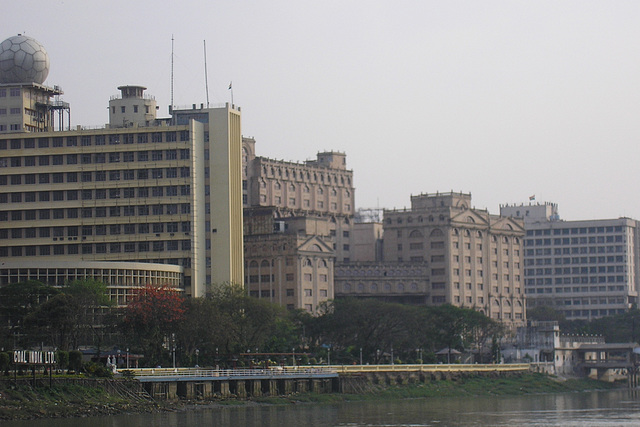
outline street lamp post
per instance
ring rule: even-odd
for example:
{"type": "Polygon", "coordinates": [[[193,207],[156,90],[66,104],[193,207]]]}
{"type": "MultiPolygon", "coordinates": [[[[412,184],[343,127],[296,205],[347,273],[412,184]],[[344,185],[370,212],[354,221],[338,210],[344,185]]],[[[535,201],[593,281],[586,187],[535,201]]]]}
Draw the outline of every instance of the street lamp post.
{"type": "Polygon", "coordinates": [[[295,368],[296,365],[295,354],[295,348],[292,348],[292,364],[295,368]]]}
{"type": "Polygon", "coordinates": [[[391,345],[390,353],[391,351],[391,365],[394,365],[393,347],[391,345]]]}
{"type": "Polygon", "coordinates": [[[128,347],[126,350],[127,354],[126,352],[126,366],[128,370],[129,368],[129,351],[130,351],[128,347]]]}
{"type": "Polygon", "coordinates": [[[362,347],[360,347],[360,365],[363,365],[363,360],[362,347]]]}
{"type": "Polygon", "coordinates": [[[172,334],[172,351],[173,367],[175,370],[176,366],[176,345],[175,334],[172,334]]]}
{"type": "Polygon", "coordinates": [[[199,349],[197,349],[195,350],[196,360],[196,367],[199,367],[199,349]]]}

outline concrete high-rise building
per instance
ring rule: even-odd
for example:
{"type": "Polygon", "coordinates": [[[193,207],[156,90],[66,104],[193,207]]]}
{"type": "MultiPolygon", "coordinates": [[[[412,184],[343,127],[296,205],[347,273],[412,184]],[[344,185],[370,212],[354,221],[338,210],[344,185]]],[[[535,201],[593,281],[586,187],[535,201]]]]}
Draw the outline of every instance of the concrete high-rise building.
{"type": "Polygon", "coordinates": [[[501,215],[524,219],[526,232],[524,251],[524,271],[526,295],[529,307],[550,306],[561,312],[569,319],[588,319],[622,313],[637,305],[639,272],[638,258],[640,244],[637,221],[629,218],[571,221],[560,220],[556,204],[548,203],[536,204],[506,205],[500,207],[501,215]]]}
{"type": "MultiPolygon", "coordinates": [[[[79,277],[119,277],[107,284],[118,301],[126,301],[135,287],[158,282],[159,276],[193,296],[201,296],[211,281],[243,283],[243,267],[240,110],[228,105],[216,108],[174,111],[171,119],[157,119],[155,99],[144,94],[143,86],[120,86],[121,96],[113,96],[109,102],[109,124],[103,129],[78,128],[62,131],[47,126],[36,128],[22,123],[11,132],[0,132],[0,259],[0,285],[24,279],[43,279],[54,285],[79,277]],[[113,262],[115,273],[107,275],[104,270],[108,265],[102,261],[113,262]],[[56,263],[60,263],[59,271],[52,273],[56,263]],[[149,271],[157,270],[151,281],[149,271]]],[[[16,73],[3,69],[0,78],[0,94],[21,91],[39,89],[43,82],[11,81],[16,73]]],[[[42,104],[45,112],[53,92],[43,89],[38,105],[42,104]]],[[[14,98],[0,96],[0,111],[14,105],[14,98]]],[[[7,58],[0,53],[0,62],[7,58]]]]}
{"type": "Polygon", "coordinates": [[[411,209],[384,211],[383,263],[368,262],[337,265],[335,280],[336,296],[371,297],[393,301],[435,305],[447,303],[475,309],[494,319],[513,324],[521,323],[525,318],[525,300],[522,259],[524,229],[522,221],[495,215],[471,207],[471,195],[451,192],[411,196],[411,209]]]}

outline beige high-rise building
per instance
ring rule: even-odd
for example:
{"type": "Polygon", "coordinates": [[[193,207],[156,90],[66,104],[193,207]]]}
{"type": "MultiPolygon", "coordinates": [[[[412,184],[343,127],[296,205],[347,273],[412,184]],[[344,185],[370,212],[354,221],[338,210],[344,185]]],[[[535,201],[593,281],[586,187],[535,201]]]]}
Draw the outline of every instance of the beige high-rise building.
{"type": "MultiPolygon", "coordinates": [[[[0,285],[29,278],[41,278],[54,285],[61,285],[59,281],[85,277],[109,277],[112,296],[125,303],[133,288],[162,279],[193,296],[202,296],[211,281],[243,283],[242,197],[240,110],[230,105],[215,108],[174,111],[171,119],[157,119],[155,99],[144,94],[145,87],[132,85],[119,87],[121,94],[109,100],[109,123],[102,129],[77,128],[63,131],[53,129],[52,97],[59,93],[38,82],[29,81],[31,74],[16,66],[0,73],[0,96],[0,112],[14,107],[16,99],[35,100],[37,113],[42,108],[44,124],[40,127],[28,125],[24,116],[16,127],[0,133],[0,257],[3,263],[0,273],[0,285]],[[114,262],[113,273],[106,274],[104,261],[114,262]],[[61,264],[57,272],[51,271],[57,263],[61,264]]],[[[21,107],[31,117],[31,107],[21,107]]]]}
{"type": "Polygon", "coordinates": [[[431,305],[437,305],[446,303],[475,309],[494,319],[510,323],[519,323],[525,319],[525,298],[523,274],[523,244],[524,230],[522,221],[490,214],[486,211],[471,208],[471,194],[451,193],[423,194],[411,197],[411,208],[403,210],[384,210],[383,263],[339,264],[336,271],[336,296],[377,297],[399,301],[406,299],[431,305]],[[416,268],[422,269],[424,276],[416,272],[416,268]],[[395,278],[389,282],[389,275],[395,278]],[[385,282],[381,287],[382,277],[385,282]]]}

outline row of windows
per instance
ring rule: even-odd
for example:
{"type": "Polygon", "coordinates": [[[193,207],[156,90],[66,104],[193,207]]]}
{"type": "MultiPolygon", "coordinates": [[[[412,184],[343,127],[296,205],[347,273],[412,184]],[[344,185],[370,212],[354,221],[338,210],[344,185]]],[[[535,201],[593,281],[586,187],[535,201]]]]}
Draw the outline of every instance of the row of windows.
{"type": "Polygon", "coordinates": [[[170,240],[167,241],[112,243],[79,244],[57,245],[20,246],[8,247],[0,247],[0,257],[10,257],[59,255],[92,254],[150,252],[181,251],[187,251],[191,249],[191,244],[190,240],[170,240]]]}
{"type": "Polygon", "coordinates": [[[4,175],[0,176],[0,185],[20,185],[24,184],[28,185],[58,183],[77,183],[80,178],[80,182],[98,182],[128,180],[139,180],[173,178],[186,178],[190,177],[190,167],[168,168],[136,169],[104,171],[52,173],[4,175]]]}
{"type": "Polygon", "coordinates": [[[374,270],[364,270],[360,269],[353,268],[355,269],[340,269],[336,270],[336,275],[343,276],[372,276],[370,275],[379,276],[409,276],[414,275],[419,276],[424,274],[423,270],[419,269],[411,270],[413,269],[393,270],[395,269],[383,270],[376,269],[374,270]]]}
{"type": "MultiPolygon", "coordinates": [[[[9,111],[9,114],[14,115],[22,114],[21,113],[21,109],[19,108],[10,108],[9,111]]],[[[7,111],[8,111],[6,108],[0,108],[0,115],[7,115],[7,111]]]]}
{"type": "MultiPolygon", "coordinates": [[[[402,292],[409,289],[412,291],[417,291],[418,287],[417,283],[411,283],[408,288],[404,284],[400,283],[394,286],[390,284],[384,284],[381,288],[375,283],[368,286],[368,290],[373,291],[377,291],[380,289],[388,292],[393,290],[395,291],[402,292]]],[[[351,292],[353,287],[351,284],[347,283],[343,285],[344,292],[351,292]]],[[[355,290],[360,292],[365,291],[365,285],[361,283],[356,285],[355,290]]]]}
{"type": "MultiPolygon", "coordinates": [[[[22,124],[18,123],[13,123],[15,124],[10,124],[8,128],[12,131],[20,131],[22,128],[22,124]]],[[[0,132],[8,131],[7,130],[7,125],[3,124],[0,124],[0,132]]]]}
{"type": "Polygon", "coordinates": [[[578,263],[587,264],[585,263],[594,264],[617,263],[625,263],[625,256],[620,255],[614,256],[611,255],[607,256],[599,256],[597,257],[593,256],[589,257],[587,262],[587,257],[561,258],[547,258],[529,259],[525,259],[525,266],[540,265],[552,265],[554,260],[555,259],[559,259],[564,261],[561,262],[555,262],[555,264],[565,264],[569,263],[568,259],[571,259],[572,263],[580,264],[578,263]]]}
{"type": "Polygon", "coordinates": [[[565,315],[565,317],[570,318],[578,317],[601,316],[612,316],[618,314],[622,314],[627,311],[624,309],[594,309],[590,310],[561,310],[565,315]]]}
{"type": "Polygon", "coordinates": [[[7,167],[28,167],[58,165],[92,164],[141,162],[171,160],[188,160],[190,157],[190,149],[169,149],[167,150],[160,150],[129,152],[93,153],[57,155],[48,155],[17,157],[0,158],[0,165],[7,167]]]}
{"type": "Polygon", "coordinates": [[[187,129],[179,132],[172,131],[162,132],[122,134],[98,135],[88,135],[46,138],[31,138],[19,139],[5,140],[0,140],[0,150],[13,149],[24,149],[47,148],[51,147],[56,148],[67,146],[67,147],[84,146],[100,146],[109,145],[132,144],[136,143],[141,144],[150,143],[174,142],[179,140],[182,142],[189,141],[191,135],[187,129]]]}
{"type": "Polygon", "coordinates": [[[551,229],[537,230],[528,230],[526,233],[527,236],[534,236],[557,235],[568,235],[583,234],[606,233],[618,233],[624,230],[623,226],[603,226],[599,227],[590,227],[568,228],[557,229],[549,230],[551,229]]]}
{"type": "Polygon", "coordinates": [[[156,187],[98,189],[94,190],[89,189],[85,190],[67,190],[14,193],[0,193],[0,203],[29,203],[38,201],[42,202],[57,201],[72,201],[79,200],[79,195],[81,200],[101,200],[108,199],[136,198],[186,196],[190,195],[190,186],[160,186],[156,187]]]}
{"type": "Polygon", "coordinates": [[[35,237],[46,238],[53,237],[61,240],[65,237],[70,238],[77,238],[80,232],[83,237],[90,236],[119,235],[123,234],[127,235],[156,233],[175,233],[179,232],[190,233],[190,222],[171,222],[169,223],[152,223],[128,224],[93,225],[58,227],[43,227],[0,229],[0,239],[6,239],[37,238],[35,237]]]}
{"type": "Polygon", "coordinates": [[[602,243],[625,242],[625,236],[621,235],[609,235],[605,236],[578,237],[570,238],[561,238],[527,239],[525,241],[525,246],[545,246],[554,245],[569,245],[602,243]]]}
{"type": "MultiPolygon", "coordinates": [[[[584,286],[562,287],[556,287],[554,290],[555,293],[583,293],[590,292],[588,293],[607,292],[620,292],[624,291],[626,287],[622,285],[609,285],[607,286],[601,285],[597,286],[584,286]]],[[[552,293],[543,288],[545,292],[538,292],[536,288],[536,293],[552,293]]],[[[533,292],[527,291],[527,293],[535,293],[533,292]]]]}
{"type": "MultiPolygon", "coordinates": [[[[273,189],[277,191],[282,190],[282,185],[278,180],[273,183],[273,189]]],[[[309,194],[311,191],[309,185],[304,185],[302,188],[303,193],[309,194]]],[[[288,186],[288,191],[296,191],[296,185],[290,182],[288,186]]],[[[323,187],[317,187],[316,191],[318,195],[323,195],[325,191],[323,187]]],[[[330,195],[333,196],[337,196],[339,191],[335,188],[331,188],[330,195]]],[[[267,188],[267,183],[263,178],[260,182],[260,188],[267,188]]],[[[351,194],[350,191],[345,189],[344,192],[345,197],[350,197],[351,194]]],[[[245,186],[246,181],[243,181],[243,189],[248,189],[245,186]]]]}
{"type": "Polygon", "coordinates": [[[78,218],[79,212],[82,218],[90,218],[130,216],[137,216],[160,215],[167,215],[190,214],[191,210],[191,204],[158,204],[160,205],[128,206],[119,206],[88,208],[51,209],[6,211],[0,211],[0,221],[42,220],[72,218],[78,218]]]}
{"type": "MultiPolygon", "coordinates": [[[[292,170],[290,175],[289,169],[285,169],[284,175],[287,180],[290,176],[295,179],[305,180],[325,183],[325,174],[321,173],[319,174],[314,171],[312,175],[309,171],[300,171],[292,170]]],[[[340,181],[341,185],[348,184],[346,185],[351,185],[351,178],[340,175],[339,181],[337,175],[333,174],[326,174],[326,183],[331,184],[332,180],[335,185],[340,181]]],[[[281,168],[274,169],[274,167],[269,168],[266,166],[262,166],[262,172],[263,176],[276,176],[282,178],[283,174],[281,168]]]]}
{"type": "Polygon", "coordinates": [[[562,305],[566,306],[573,305],[593,305],[616,304],[625,304],[625,297],[613,297],[611,298],[607,298],[591,299],[587,298],[575,299],[570,299],[560,300],[556,301],[556,305],[562,305]]]}
{"type": "Polygon", "coordinates": [[[585,267],[546,268],[525,269],[525,276],[552,275],[567,275],[586,274],[609,273],[623,273],[627,271],[625,265],[617,265],[613,266],[585,267]]]}
{"type": "MultiPolygon", "coordinates": [[[[20,88],[10,88],[9,91],[10,96],[12,97],[16,97],[21,96],[21,92],[20,88]]],[[[6,88],[2,88],[1,90],[0,88],[0,97],[7,97],[7,90],[6,88]]]]}
{"type": "MultiPolygon", "coordinates": [[[[524,283],[527,289],[526,293],[540,293],[541,288],[535,289],[531,286],[551,285],[570,284],[587,284],[610,283],[626,283],[626,276],[622,275],[618,275],[616,276],[589,276],[567,277],[545,278],[529,279],[524,283]]],[[[551,293],[551,288],[549,288],[543,293],[551,293]]]]}

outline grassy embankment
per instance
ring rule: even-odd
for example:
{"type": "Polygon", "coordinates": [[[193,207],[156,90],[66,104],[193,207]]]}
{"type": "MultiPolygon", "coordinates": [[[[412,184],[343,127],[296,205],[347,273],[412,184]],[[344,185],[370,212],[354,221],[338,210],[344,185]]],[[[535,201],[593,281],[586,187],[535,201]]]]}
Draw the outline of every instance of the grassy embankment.
{"type": "Polygon", "coordinates": [[[133,413],[150,412],[162,409],[162,405],[151,401],[133,401],[111,393],[101,386],[92,387],[87,385],[70,384],[59,384],[52,387],[43,387],[33,388],[27,385],[12,386],[9,382],[0,382],[0,420],[44,418],[77,417],[116,414],[129,412],[133,413]]]}
{"type": "Polygon", "coordinates": [[[621,386],[587,379],[559,381],[542,374],[527,373],[509,377],[491,378],[476,376],[455,380],[444,380],[399,386],[375,386],[367,394],[319,394],[309,393],[278,397],[262,397],[243,400],[235,399],[191,402],[161,402],[141,401],[133,402],[129,399],[109,393],[103,387],[93,387],[74,384],[64,384],[34,389],[26,385],[11,388],[9,382],[0,382],[0,420],[18,419],[91,416],[124,413],[136,413],[169,410],[181,410],[187,405],[194,404],[198,406],[255,404],[330,403],[347,401],[416,398],[460,397],[502,395],[515,395],[613,389],[621,386]]]}
{"type": "Polygon", "coordinates": [[[254,398],[255,401],[277,404],[294,401],[299,402],[331,402],[388,399],[423,398],[520,395],[601,390],[619,389],[622,385],[618,383],[614,384],[588,379],[574,379],[559,381],[553,377],[547,375],[534,373],[526,373],[507,377],[492,378],[480,375],[454,380],[444,380],[398,386],[378,386],[368,394],[319,394],[309,393],[285,397],[276,397],[254,398]]]}

